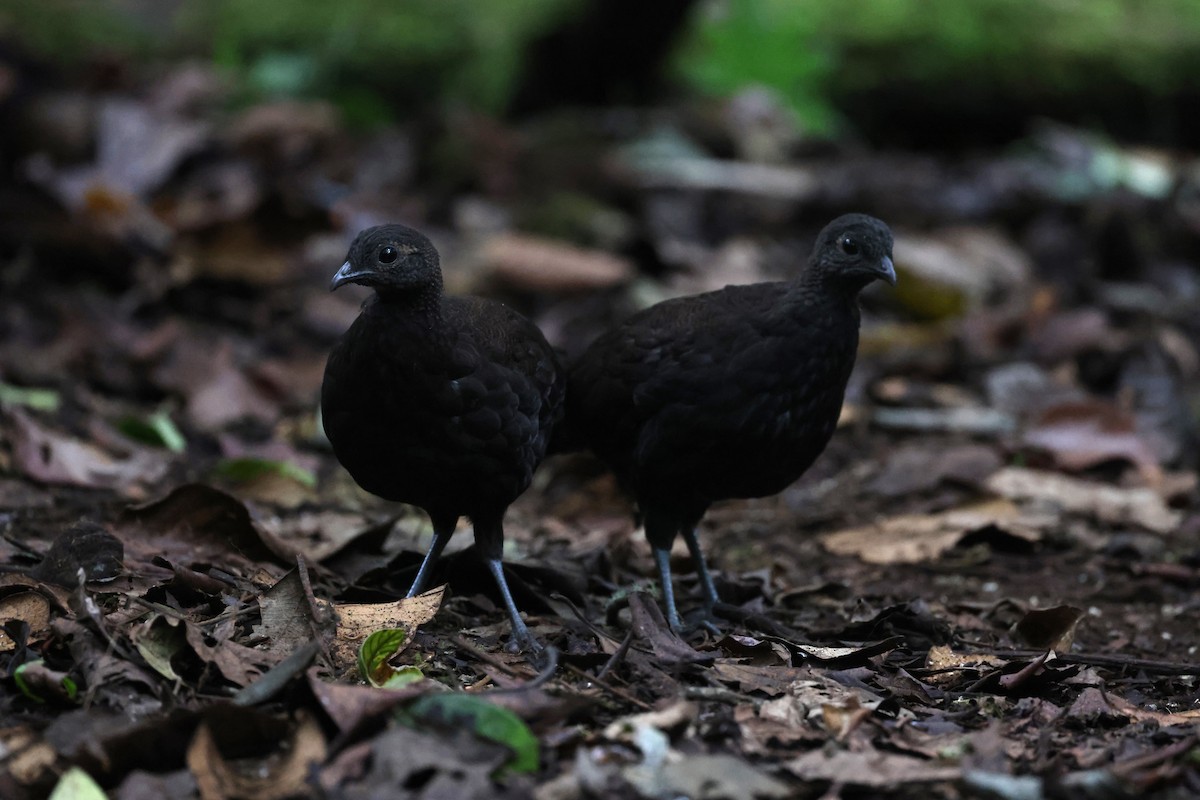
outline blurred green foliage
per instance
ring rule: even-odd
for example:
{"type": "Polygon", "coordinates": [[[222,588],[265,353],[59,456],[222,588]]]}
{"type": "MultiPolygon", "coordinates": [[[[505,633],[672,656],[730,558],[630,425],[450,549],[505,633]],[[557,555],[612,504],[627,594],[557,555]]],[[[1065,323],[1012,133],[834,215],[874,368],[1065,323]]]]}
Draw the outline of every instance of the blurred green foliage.
{"type": "MultiPolygon", "coordinates": [[[[677,76],[699,91],[723,96],[751,82],[776,89],[809,131],[831,133],[838,128],[839,95],[899,84],[922,92],[963,86],[1002,97],[1021,93],[1048,96],[1095,90],[1116,80],[1154,94],[1194,85],[1200,66],[1200,3],[1195,0],[713,0],[699,3],[672,63],[677,76]]],[[[503,110],[513,91],[527,44],[578,13],[584,0],[66,0],[7,0],[0,8],[0,34],[13,36],[42,56],[69,63],[106,51],[146,59],[192,55],[211,59],[237,77],[244,99],[277,96],[323,96],[337,102],[350,120],[367,123],[391,117],[406,105],[461,104],[494,112],[503,110]]]]}
{"type": "Polygon", "coordinates": [[[675,61],[678,73],[700,90],[721,95],[752,82],[770,87],[784,97],[808,130],[829,133],[836,127],[839,94],[899,84],[935,92],[941,88],[966,86],[998,96],[1049,96],[1100,90],[1107,81],[1121,81],[1154,95],[1194,86],[1200,65],[1200,2],[1193,0],[850,0],[710,0],[702,5],[675,61]]]}
{"type": "Polygon", "coordinates": [[[580,0],[506,0],[497,3],[468,0],[148,0],[12,0],[0,7],[0,34],[11,34],[41,56],[68,63],[106,52],[149,58],[191,55],[210,58],[236,76],[245,92],[255,96],[324,96],[341,105],[351,119],[369,120],[404,102],[462,104],[493,111],[504,108],[520,67],[524,47],[537,35],[553,28],[580,4],[580,0]]]}

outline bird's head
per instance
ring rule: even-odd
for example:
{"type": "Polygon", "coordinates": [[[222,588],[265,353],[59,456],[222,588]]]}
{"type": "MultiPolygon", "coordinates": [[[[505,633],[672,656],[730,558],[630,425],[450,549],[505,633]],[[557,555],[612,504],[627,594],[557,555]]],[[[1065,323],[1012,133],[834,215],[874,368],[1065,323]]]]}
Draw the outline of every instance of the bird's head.
{"type": "Polygon", "coordinates": [[[821,282],[844,287],[856,293],[874,280],[881,279],[895,286],[896,274],[892,258],[893,236],[887,225],[874,217],[861,214],[848,214],[836,218],[822,230],[810,258],[809,269],[821,282]]]}
{"type": "Polygon", "coordinates": [[[413,229],[397,224],[386,224],[365,229],[356,236],[349,249],[345,262],[335,275],[330,286],[331,292],[348,282],[372,287],[380,291],[402,292],[417,290],[440,290],[442,282],[438,253],[427,237],[413,229]]]}

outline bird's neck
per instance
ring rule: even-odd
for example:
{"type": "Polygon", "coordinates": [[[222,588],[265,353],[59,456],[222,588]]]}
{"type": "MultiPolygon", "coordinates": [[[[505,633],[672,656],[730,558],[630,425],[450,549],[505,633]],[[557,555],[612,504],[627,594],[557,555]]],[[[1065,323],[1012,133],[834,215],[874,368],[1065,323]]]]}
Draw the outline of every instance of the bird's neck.
{"type": "Polygon", "coordinates": [[[831,315],[840,319],[848,320],[857,328],[860,318],[860,312],[856,292],[851,288],[833,284],[810,273],[802,276],[791,284],[786,294],[785,313],[811,319],[812,309],[820,309],[823,315],[831,315]]]}
{"type": "Polygon", "coordinates": [[[440,287],[429,287],[398,289],[383,287],[376,287],[375,295],[372,301],[373,310],[377,313],[381,313],[404,318],[409,324],[428,329],[434,329],[440,326],[442,318],[441,305],[442,297],[440,287]]]}

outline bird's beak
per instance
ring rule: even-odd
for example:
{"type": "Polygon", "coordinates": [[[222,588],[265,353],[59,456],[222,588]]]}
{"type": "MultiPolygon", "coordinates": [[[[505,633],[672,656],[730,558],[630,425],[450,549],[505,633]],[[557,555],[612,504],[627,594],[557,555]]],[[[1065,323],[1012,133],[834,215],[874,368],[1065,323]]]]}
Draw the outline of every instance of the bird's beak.
{"type": "Polygon", "coordinates": [[[355,270],[347,260],[335,274],[330,285],[331,292],[337,289],[341,286],[347,283],[354,282],[358,279],[366,275],[368,271],[359,270],[355,270]]]}
{"type": "Polygon", "coordinates": [[[893,261],[889,256],[885,255],[882,258],[878,268],[879,276],[893,286],[897,284],[897,278],[893,261]]]}

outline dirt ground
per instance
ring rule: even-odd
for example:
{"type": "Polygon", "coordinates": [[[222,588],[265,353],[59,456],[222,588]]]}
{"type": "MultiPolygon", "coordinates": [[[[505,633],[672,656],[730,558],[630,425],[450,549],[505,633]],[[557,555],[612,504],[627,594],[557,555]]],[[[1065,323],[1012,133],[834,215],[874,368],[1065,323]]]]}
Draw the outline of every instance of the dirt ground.
{"type": "MultiPolygon", "coordinates": [[[[188,66],[141,90],[98,95],[30,92],[0,197],[0,796],[81,798],[790,797],[1191,797],[1200,792],[1196,410],[1199,406],[1200,174],[1189,155],[1126,149],[1081,131],[1039,124],[1016,150],[941,155],[788,145],[785,160],[752,159],[738,147],[745,128],[709,108],[594,112],[511,125],[467,115],[367,133],[346,131],[321,103],[258,105],[230,115],[205,71],[188,66]],[[848,209],[877,214],[895,228],[898,286],[867,291],[859,360],[834,442],[807,475],[777,497],[715,506],[701,528],[723,601],[721,633],[675,637],[663,621],[648,547],[613,479],[587,454],[551,457],[506,517],[506,562],[518,605],[557,657],[547,666],[505,650],[509,625],[467,529],[453,538],[431,594],[402,599],[431,533],[425,515],[366,495],[337,464],[320,432],[316,400],[325,357],[366,293],[326,290],[355,231],[392,219],[426,230],[442,252],[448,290],[497,296],[531,316],[568,358],[611,322],[656,300],[733,283],[784,278],[801,264],[817,229],[848,209]]],[[[676,564],[683,612],[698,606],[698,588],[681,543],[676,564]]]]}

